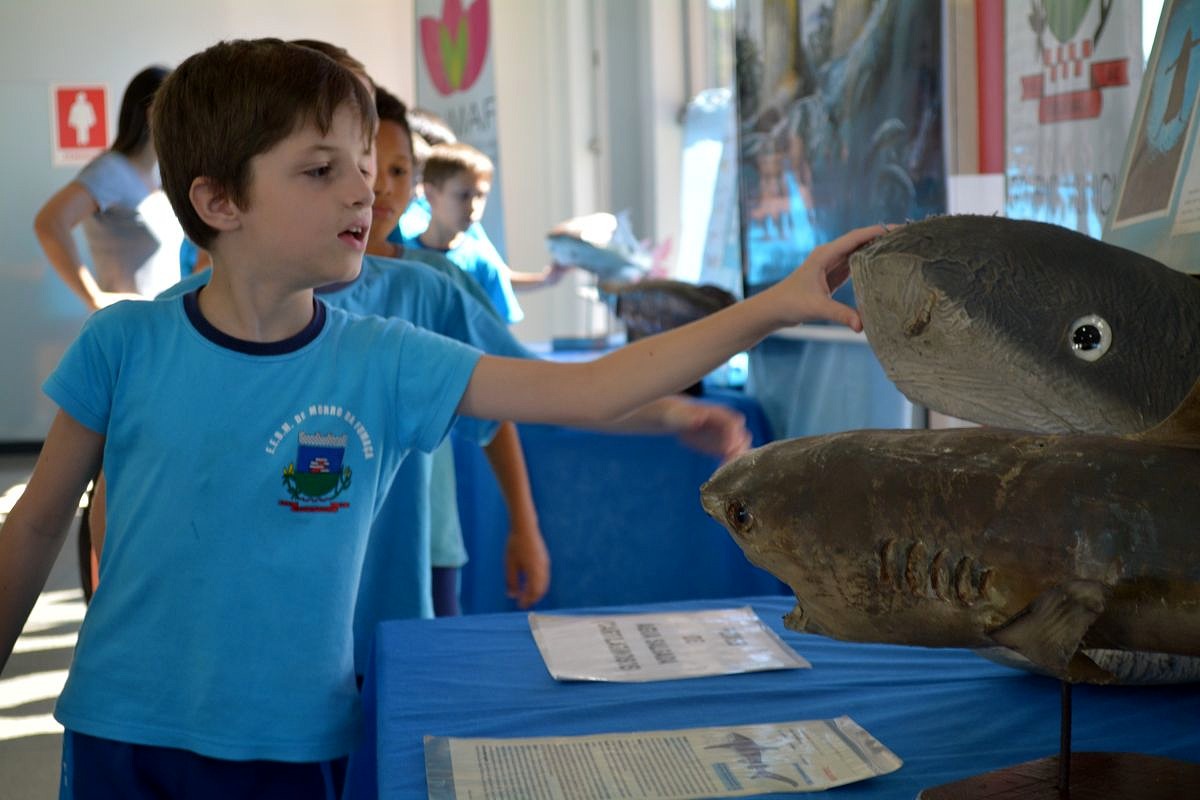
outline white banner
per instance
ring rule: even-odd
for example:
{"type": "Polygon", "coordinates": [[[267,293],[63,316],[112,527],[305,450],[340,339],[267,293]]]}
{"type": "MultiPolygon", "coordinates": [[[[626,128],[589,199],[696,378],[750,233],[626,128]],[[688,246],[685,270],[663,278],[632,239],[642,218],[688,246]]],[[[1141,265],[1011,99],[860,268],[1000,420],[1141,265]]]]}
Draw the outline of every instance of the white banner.
{"type": "Polygon", "coordinates": [[[504,222],[500,188],[501,180],[498,145],[497,106],[490,41],[490,0],[415,0],[417,38],[419,42],[416,69],[416,105],[443,117],[450,125],[459,140],[475,146],[492,160],[495,170],[482,224],[489,238],[501,254],[505,254],[504,222]]]}
{"type": "Polygon", "coordinates": [[[1131,123],[1142,71],[1141,4],[1106,0],[1033,0],[1024,3],[1006,2],[1006,161],[1007,191],[1006,216],[1058,224],[1100,238],[1105,217],[1114,202],[1116,181],[1131,123]]]}

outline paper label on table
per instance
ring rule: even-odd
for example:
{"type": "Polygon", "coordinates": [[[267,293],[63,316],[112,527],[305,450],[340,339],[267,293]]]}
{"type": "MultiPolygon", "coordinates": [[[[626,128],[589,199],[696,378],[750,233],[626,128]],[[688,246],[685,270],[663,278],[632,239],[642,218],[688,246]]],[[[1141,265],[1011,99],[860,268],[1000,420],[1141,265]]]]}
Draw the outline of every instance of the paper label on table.
{"type": "Polygon", "coordinates": [[[801,721],[755,725],[565,737],[497,739],[467,739],[425,736],[426,776],[430,800],[598,800],[602,798],[641,798],[645,800],[734,797],[767,793],[797,793],[819,791],[896,771],[903,762],[847,716],[829,720],[801,721]]]}
{"type": "Polygon", "coordinates": [[[528,622],[547,668],[556,680],[639,682],[794,668],[809,668],[811,664],[793,651],[748,606],[731,609],[637,614],[585,615],[555,615],[531,613],[528,622]]]}

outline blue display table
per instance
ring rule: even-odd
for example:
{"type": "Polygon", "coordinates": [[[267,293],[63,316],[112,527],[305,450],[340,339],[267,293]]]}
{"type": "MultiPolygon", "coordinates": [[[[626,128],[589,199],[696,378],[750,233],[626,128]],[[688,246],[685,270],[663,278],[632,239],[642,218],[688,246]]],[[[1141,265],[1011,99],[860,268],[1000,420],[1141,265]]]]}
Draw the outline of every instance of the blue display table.
{"type": "MultiPolygon", "coordinates": [[[[540,610],[607,604],[618,604],[781,593],[786,587],[748,562],[727,532],[704,513],[699,503],[699,488],[719,465],[717,460],[687,449],[672,437],[606,434],[552,426],[522,425],[519,429],[540,524],[553,562],[550,593],[536,606],[540,610]]],[[[454,446],[458,478],[459,510],[470,560],[462,572],[462,603],[465,614],[512,610],[516,605],[505,597],[503,555],[508,529],[506,508],[485,455],[479,446],[456,440],[454,446]]],[[[770,439],[767,423],[758,402],[738,391],[712,390],[702,399],[736,409],[744,415],[757,447],[770,439]]]]}
{"type": "MultiPolygon", "coordinates": [[[[910,800],[921,789],[1058,753],[1060,686],[1055,680],[1002,667],[963,650],[854,644],[785,631],[780,618],[792,607],[792,598],[773,596],[719,601],[700,601],[607,609],[610,613],[753,606],[760,617],[813,665],[810,669],[636,684],[554,682],[545,669],[523,613],[387,622],[379,625],[374,656],[364,685],[365,737],[351,761],[348,798],[425,798],[423,736],[508,737],[591,734],[830,718],[848,714],[906,762],[896,773],[831,790],[836,800],[910,800]]],[[[1193,762],[1200,761],[1200,685],[1170,687],[1076,687],[1074,691],[1074,750],[1146,752],[1193,762]]]]}

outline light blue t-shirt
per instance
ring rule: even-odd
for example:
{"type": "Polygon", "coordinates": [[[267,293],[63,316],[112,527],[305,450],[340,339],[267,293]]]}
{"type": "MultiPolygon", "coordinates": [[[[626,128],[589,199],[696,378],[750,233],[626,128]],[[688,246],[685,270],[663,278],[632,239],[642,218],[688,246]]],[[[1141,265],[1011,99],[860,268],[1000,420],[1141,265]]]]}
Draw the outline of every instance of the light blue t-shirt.
{"type": "MultiPolygon", "coordinates": [[[[455,504],[432,501],[435,491],[453,498],[452,487],[434,488],[434,456],[414,451],[401,465],[373,525],[355,611],[356,664],[363,675],[377,623],[382,620],[433,616],[429,567],[432,555],[447,562],[466,558],[455,504]]],[[[367,255],[358,279],[335,291],[318,294],[326,303],[352,312],[403,319],[415,325],[470,344],[489,354],[508,357],[532,358],[490,307],[457,283],[466,277],[452,265],[436,266],[367,255]]],[[[463,417],[455,425],[455,434],[484,444],[493,436],[496,423],[463,417]]],[[[212,271],[205,270],[181,282],[163,296],[183,294],[207,284],[212,271]]],[[[451,446],[447,439],[437,451],[451,446]]]]}
{"type": "Polygon", "coordinates": [[[451,280],[455,285],[464,290],[487,308],[502,322],[504,321],[493,307],[490,299],[481,286],[472,278],[450,261],[443,253],[426,249],[405,248],[402,241],[395,241],[400,252],[395,258],[399,260],[416,261],[427,265],[451,280]]]}
{"type": "MultiPolygon", "coordinates": [[[[388,237],[388,241],[402,244],[405,238],[415,238],[426,231],[431,220],[431,209],[425,195],[415,195],[401,216],[396,227],[388,237]]],[[[477,240],[494,261],[504,263],[505,259],[495,246],[480,223],[474,222],[467,228],[466,235],[477,240]]]]}
{"type": "MultiPolygon", "coordinates": [[[[461,568],[468,560],[457,503],[456,474],[452,443],[448,437],[432,455],[429,498],[430,562],[434,568],[461,568]]],[[[473,297],[496,318],[497,322],[503,326],[504,322],[479,284],[440,253],[430,250],[407,249],[397,240],[400,250],[399,259],[417,261],[430,266],[473,297]]],[[[396,613],[397,609],[391,609],[388,618],[414,615],[396,613]]],[[[489,352],[489,345],[476,342],[475,346],[489,352]]],[[[476,223],[471,229],[478,228],[482,233],[482,229],[476,223]]],[[[461,429],[456,429],[457,435],[463,435],[461,429]]]]}
{"type": "Polygon", "coordinates": [[[510,324],[519,322],[524,316],[508,276],[508,267],[502,262],[492,257],[478,241],[470,237],[464,237],[458,246],[448,249],[430,248],[423,244],[418,237],[403,240],[406,251],[426,250],[441,254],[471,277],[480,285],[499,315],[510,324]]]}
{"type": "Polygon", "coordinates": [[[350,752],[360,723],[351,622],[371,524],[401,461],[412,447],[430,452],[444,438],[480,353],[399,320],[359,317],[315,301],[313,323],[285,342],[260,344],[231,339],[204,321],[193,294],[166,300],[118,303],[93,315],[45,384],[45,391],[69,416],[105,436],[104,459],[108,495],[107,528],[100,582],[81,628],[70,674],[55,711],[58,721],[73,731],[121,741],[179,748],[222,759],[325,760],[350,752]]]}

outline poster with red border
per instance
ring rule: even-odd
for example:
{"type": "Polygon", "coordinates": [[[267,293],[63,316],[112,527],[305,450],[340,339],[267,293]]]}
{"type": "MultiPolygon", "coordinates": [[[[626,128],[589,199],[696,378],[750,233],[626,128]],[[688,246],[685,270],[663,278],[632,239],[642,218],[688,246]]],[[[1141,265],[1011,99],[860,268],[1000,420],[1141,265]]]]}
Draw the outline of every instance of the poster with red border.
{"type": "Polygon", "coordinates": [[[1033,0],[1028,3],[1005,3],[1006,104],[1005,169],[1007,181],[1006,216],[1054,223],[1098,237],[1114,198],[1116,178],[1133,114],[1142,68],[1141,4],[1094,0],[1033,0]]]}

